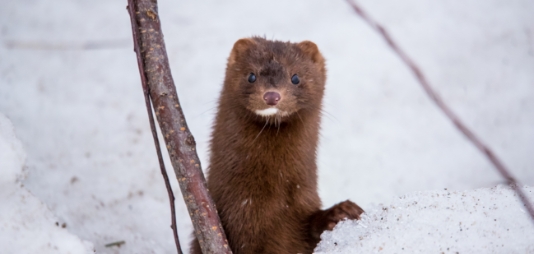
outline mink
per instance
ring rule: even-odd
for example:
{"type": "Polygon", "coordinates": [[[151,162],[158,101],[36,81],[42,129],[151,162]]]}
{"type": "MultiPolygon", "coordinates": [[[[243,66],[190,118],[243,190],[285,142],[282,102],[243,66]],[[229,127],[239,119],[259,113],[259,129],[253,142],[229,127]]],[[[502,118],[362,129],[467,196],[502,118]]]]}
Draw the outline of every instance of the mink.
{"type": "MultiPolygon", "coordinates": [[[[218,103],[218,109],[211,138],[210,163],[207,184],[214,201],[231,249],[235,253],[312,253],[324,230],[332,230],[338,221],[345,219],[358,219],[363,212],[361,208],[349,200],[340,203],[326,210],[321,210],[321,202],[317,190],[317,168],[316,161],[322,100],[324,92],[326,77],[325,61],[316,44],[310,41],[296,43],[273,41],[258,37],[239,39],[234,45],[228,60],[223,88],[218,103]]],[[[192,253],[201,253],[199,243],[195,239],[192,243],[192,253]]]]}

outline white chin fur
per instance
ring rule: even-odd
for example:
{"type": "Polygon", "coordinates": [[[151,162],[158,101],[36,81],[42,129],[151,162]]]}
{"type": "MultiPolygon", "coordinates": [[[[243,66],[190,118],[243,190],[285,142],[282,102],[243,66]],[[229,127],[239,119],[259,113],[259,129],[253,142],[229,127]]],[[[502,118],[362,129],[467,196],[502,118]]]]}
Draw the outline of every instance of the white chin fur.
{"type": "Polygon", "coordinates": [[[269,108],[261,110],[256,110],[255,113],[261,116],[271,116],[276,115],[279,111],[278,109],[273,107],[274,108],[269,108]]]}

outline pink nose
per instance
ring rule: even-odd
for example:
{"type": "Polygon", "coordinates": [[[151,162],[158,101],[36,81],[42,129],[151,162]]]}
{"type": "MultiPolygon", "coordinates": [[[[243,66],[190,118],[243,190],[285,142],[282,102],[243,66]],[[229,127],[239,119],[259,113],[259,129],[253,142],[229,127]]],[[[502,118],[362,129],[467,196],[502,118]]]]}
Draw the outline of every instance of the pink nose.
{"type": "Polygon", "coordinates": [[[267,104],[273,106],[277,104],[281,97],[279,93],[275,92],[266,92],[263,97],[267,104]]]}

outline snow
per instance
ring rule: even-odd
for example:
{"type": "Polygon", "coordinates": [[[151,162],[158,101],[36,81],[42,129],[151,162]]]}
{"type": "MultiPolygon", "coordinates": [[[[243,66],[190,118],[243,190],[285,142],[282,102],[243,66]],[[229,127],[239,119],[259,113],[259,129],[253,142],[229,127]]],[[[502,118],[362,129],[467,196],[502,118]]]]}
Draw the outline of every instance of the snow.
{"type": "MultiPolygon", "coordinates": [[[[322,240],[316,249],[316,253],[397,253],[401,252],[410,253],[532,253],[534,249],[534,225],[524,207],[518,205],[519,200],[512,189],[507,186],[498,186],[491,188],[487,188],[465,191],[451,191],[445,190],[414,193],[402,196],[387,205],[380,205],[374,206],[367,210],[360,221],[344,221],[335,226],[334,231],[328,231],[322,234],[322,240]]],[[[534,197],[534,188],[530,187],[522,188],[532,200],[534,197]]]]}
{"type": "MultiPolygon", "coordinates": [[[[1,172],[32,193],[34,202],[44,204],[48,215],[67,225],[63,231],[92,243],[97,253],[172,253],[174,249],[167,196],[158,165],[150,133],[131,36],[130,23],[124,0],[57,0],[53,1],[19,0],[5,2],[0,9],[0,111],[11,120],[26,157],[24,171],[27,177],[22,181],[21,167],[3,166],[24,161],[20,154],[6,155],[2,149],[1,172]],[[108,247],[104,245],[118,241],[126,241],[122,246],[108,247]]],[[[352,199],[370,213],[377,203],[389,204],[394,197],[445,189],[460,192],[495,186],[503,181],[483,155],[467,142],[426,96],[412,75],[377,34],[358,18],[344,1],[297,0],[293,1],[187,1],[159,0],[160,12],[167,50],[179,96],[190,128],[194,134],[203,168],[207,169],[209,136],[217,98],[223,79],[226,59],[233,44],[238,38],[255,35],[290,41],[313,40],[327,58],[328,76],[318,159],[320,195],[326,208],[342,200],[352,199]]],[[[422,68],[431,83],[451,107],[495,152],[525,185],[534,186],[534,57],[534,2],[527,0],[407,1],[381,0],[361,0],[361,5],[387,28],[405,50],[422,68]]],[[[171,181],[176,195],[179,235],[185,251],[190,240],[191,224],[176,181],[171,181]]],[[[26,204],[20,201],[20,194],[7,195],[5,202],[13,202],[11,208],[0,207],[2,223],[26,204]]],[[[526,235],[519,235],[520,240],[528,240],[526,235]]]]}
{"type": "Polygon", "coordinates": [[[3,203],[0,207],[0,245],[3,253],[94,253],[92,243],[83,240],[68,231],[45,205],[21,184],[25,177],[24,164],[26,155],[19,140],[15,136],[12,124],[4,115],[0,113],[0,199],[3,203]]]}

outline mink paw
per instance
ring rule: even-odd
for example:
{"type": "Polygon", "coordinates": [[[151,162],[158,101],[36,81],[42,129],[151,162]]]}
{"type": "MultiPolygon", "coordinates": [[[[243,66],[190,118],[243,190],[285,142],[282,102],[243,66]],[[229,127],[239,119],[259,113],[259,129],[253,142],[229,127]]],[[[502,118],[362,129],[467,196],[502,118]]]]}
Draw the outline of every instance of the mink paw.
{"type": "Polygon", "coordinates": [[[332,230],[336,226],[338,222],[347,219],[360,219],[360,215],[365,211],[350,200],[345,201],[337,204],[330,208],[325,211],[325,215],[324,219],[326,220],[325,230],[332,230]]]}
{"type": "Polygon", "coordinates": [[[349,200],[345,201],[337,204],[330,208],[326,210],[320,210],[313,214],[310,218],[310,242],[314,247],[320,241],[320,237],[324,230],[332,230],[336,226],[338,222],[347,219],[360,219],[360,215],[364,213],[363,209],[354,203],[349,200]]]}

